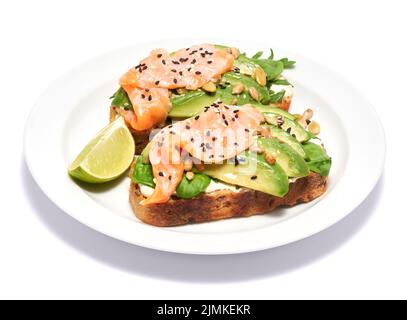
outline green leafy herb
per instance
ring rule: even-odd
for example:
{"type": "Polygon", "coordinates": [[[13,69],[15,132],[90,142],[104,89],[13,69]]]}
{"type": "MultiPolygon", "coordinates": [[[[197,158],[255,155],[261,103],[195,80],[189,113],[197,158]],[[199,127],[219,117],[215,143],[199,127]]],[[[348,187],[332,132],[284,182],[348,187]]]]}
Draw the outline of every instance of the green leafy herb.
{"type": "Polygon", "coordinates": [[[263,55],[263,51],[260,51],[258,52],[254,55],[253,55],[252,59],[257,59],[261,57],[263,55]]]}
{"type": "Polygon", "coordinates": [[[294,61],[289,60],[288,58],[283,58],[279,60],[279,61],[283,63],[284,67],[284,69],[288,69],[293,68],[296,62],[294,61]]]}
{"type": "Polygon", "coordinates": [[[279,85],[291,85],[291,84],[288,80],[284,79],[275,79],[277,80],[273,80],[272,83],[272,84],[279,85]]]}
{"type": "Polygon", "coordinates": [[[328,176],[331,167],[332,161],[331,159],[322,148],[322,147],[316,144],[310,142],[306,142],[308,143],[303,144],[303,148],[306,154],[306,159],[309,169],[314,172],[321,174],[323,176],[328,176]]]}
{"type": "Polygon", "coordinates": [[[270,47],[270,54],[268,58],[269,60],[273,60],[274,58],[274,52],[270,47]]]}
{"type": "Polygon", "coordinates": [[[151,164],[146,164],[144,158],[145,157],[142,153],[138,158],[135,165],[133,173],[132,178],[135,183],[155,188],[154,178],[151,164]]]}
{"type": "Polygon", "coordinates": [[[275,103],[279,102],[284,98],[285,94],[285,90],[283,90],[277,93],[273,93],[275,94],[270,95],[270,101],[271,103],[275,103]]]}
{"type": "Polygon", "coordinates": [[[204,174],[200,173],[195,173],[193,180],[188,180],[184,174],[182,179],[176,190],[176,193],[179,198],[190,199],[200,194],[206,190],[211,181],[211,178],[204,174]]]}
{"type": "Polygon", "coordinates": [[[114,95],[110,98],[113,99],[111,105],[117,107],[123,108],[126,110],[131,110],[134,108],[133,107],[129,98],[127,94],[124,89],[120,87],[114,94],[114,95]]]}

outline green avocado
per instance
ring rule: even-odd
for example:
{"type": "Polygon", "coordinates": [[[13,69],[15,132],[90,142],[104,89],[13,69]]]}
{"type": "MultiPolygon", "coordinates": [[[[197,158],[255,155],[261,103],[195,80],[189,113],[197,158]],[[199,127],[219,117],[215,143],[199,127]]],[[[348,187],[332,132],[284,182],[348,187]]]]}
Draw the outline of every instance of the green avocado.
{"type": "Polygon", "coordinates": [[[293,177],[297,178],[306,176],[309,174],[309,170],[307,164],[303,158],[287,144],[279,142],[277,139],[271,138],[259,138],[257,141],[259,147],[264,150],[266,154],[270,154],[276,161],[277,164],[284,170],[288,177],[293,177]]]}
{"type": "Polygon", "coordinates": [[[271,136],[276,139],[283,143],[285,143],[289,146],[295,151],[303,158],[305,158],[306,154],[301,144],[301,142],[300,144],[296,138],[295,138],[290,134],[283,130],[278,128],[278,127],[271,125],[265,125],[262,127],[268,128],[270,131],[271,136]]]}
{"type": "Polygon", "coordinates": [[[279,115],[271,113],[267,113],[269,114],[264,114],[267,123],[271,124],[275,126],[280,127],[288,133],[290,134],[300,142],[305,142],[312,138],[312,134],[306,130],[299,124],[294,120],[288,118],[284,116],[283,115],[281,121],[283,122],[279,123],[279,115]]]}
{"type": "Polygon", "coordinates": [[[202,112],[206,106],[209,106],[219,99],[226,104],[231,104],[233,99],[237,99],[237,104],[242,105],[249,104],[256,108],[261,112],[265,113],[274,112],[274,109],[282,110],[272,105],[266,105],[256,102],[250,97],[248,93],[243,93],[239,95],[232,95],[230,86],[223,88],[218,88],[215,93],[208,93],[200,90],[194,91],[189,91],[183,95],[176,96],[171,99],[172,107],[169,113],[169,117],[174,118],[187,118],[192,117],[202,112]]]}
{"type": "MultiPolygon", "coordinates": [[[[269,90],[265,87],[258,84],[256,80],[251,77],[239,73],[229,72],[223,75],[221,82],[229,85],[232,87],[238,84],[243,84],[246,89],[241,95],[245,95],[244,97],[247,102],[245,103],[249,103],[254,101],[248,93],[248,88],[255,88],[259,95],[259,101],[263,104],[268,104],[270,100],[270,95],[269,90]]],[[[239,102],[240,95],[235,96],[239,102]]]]}
{"type": "Polygon", "coordinates": [[[287,194],[289,187],[288,177],[282,168],[277,164],[271,165],[266,162],[264,155],[260,155],[254,152],[246,151],[237,156],[239,164],[231,163],[207,165],[203,173],[211,177],[227,183],[259,191],[276,196],[281,197],[287,194]]]}

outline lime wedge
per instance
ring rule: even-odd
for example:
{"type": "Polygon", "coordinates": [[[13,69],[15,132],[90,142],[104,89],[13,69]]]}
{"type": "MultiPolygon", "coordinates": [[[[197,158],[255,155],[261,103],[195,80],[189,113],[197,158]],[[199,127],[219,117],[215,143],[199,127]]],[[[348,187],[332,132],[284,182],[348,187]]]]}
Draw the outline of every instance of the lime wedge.
{"type": "Polygon", "coordinates": [[[135,147],[134,140],[122,117],[120,117],[104,128],[90,141],[80,153],[68,169],[70,175],[82,181],[90,183],[101,183],[113,180],[125,172],[129,167],[134,159],[135,147]]]}

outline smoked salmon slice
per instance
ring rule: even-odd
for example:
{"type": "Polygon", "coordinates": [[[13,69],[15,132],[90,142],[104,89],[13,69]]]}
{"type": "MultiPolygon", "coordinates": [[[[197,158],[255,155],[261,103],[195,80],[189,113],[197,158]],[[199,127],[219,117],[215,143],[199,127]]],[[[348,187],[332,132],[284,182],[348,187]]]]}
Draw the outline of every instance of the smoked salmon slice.
{"type": "Polygon", "coordinates": [[[253,133],[260,129],[260,125],[264,120],[263,115],[256,109],[250,106],[228,106],[219,101],[205,108],[203,112],[194,118],[180,121],[161,130],[152,140],[149,158],[153,168],[153,172],[156,182],[156,186],[153,194],[140,204],[145,205],[166,203],[174,193],[182,178],[184,170],[184,160],[190,158],[201,163],[221,163],[236,156],[251,147],[254,142],[253,133]]]}
{"type": "Polygon", "coordinates": [[[150,129],[161,122],[166,118],[171,107],[171,103],[169,97],[169,89],[185,88],[189,90],[197,90],[210,81],[217,82],[223,74],[233,69],[234,56],[226,51],[215,48],[215,46],[208,44],[203,44],[183,49],[171,54],[165,50],[159,49],[152,51],[148,57],[140,62],[140,64],[128,71],[120,80],[120,84],[128,95],[133,106],[134,116],[132,111],[125,112],[121,111],[130,126],[136,130],[143,130],[150,129]],[[145,90],[151,91],[146,93],[145,90]]]}

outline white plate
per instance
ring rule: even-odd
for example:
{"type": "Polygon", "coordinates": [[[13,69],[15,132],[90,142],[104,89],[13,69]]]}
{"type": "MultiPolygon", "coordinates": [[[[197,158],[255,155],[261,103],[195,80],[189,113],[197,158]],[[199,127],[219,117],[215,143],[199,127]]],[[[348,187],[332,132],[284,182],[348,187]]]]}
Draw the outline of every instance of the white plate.
{"type": "MultiPolygon", "coordinates": [[[[109,96],[117,89],[118,78],[140,59],[147,55],[152,48],[162,47],[171,50],[201,42],[196,40],[162,41],[119,50],[100,56],[77,67],[53,83],[38,101],[27,122],[25,136],[25,155],[28,166],[36,182],[54,203],[77,220],[107,235],[130,243],[155,249],[182,253],[203,254],[229,254],[256,251],[279,246],[302,239],[323,230],[342,219],[364,200],[376,184],[383,168],[385,152],[385,141],[382,126],[375,111],[361,94],[337,74],[304,57],[281,50],[275,50],[277,58],[286,56],[297,61],[297,67],[284,73],[295,86],[295,93],[292,112],[300,112],[309,106],[314,109],[316,118],[322,127],[321,137],[333,161],[327,193],[319,199],[311,203],[278,210],[271,214],[247,218],[240,218],[173,228],[158,228],[144,224],[135,218],[128,201],[129,178],[125,178],[102,188],[83,189],[71,180],[67,174],[68,165],[82,148],[108,121],[109,96]]],[[[241,41],[229,42],[251,54],[261,49],[267,50],[272,44],[259,44],[241,41]]]]}

